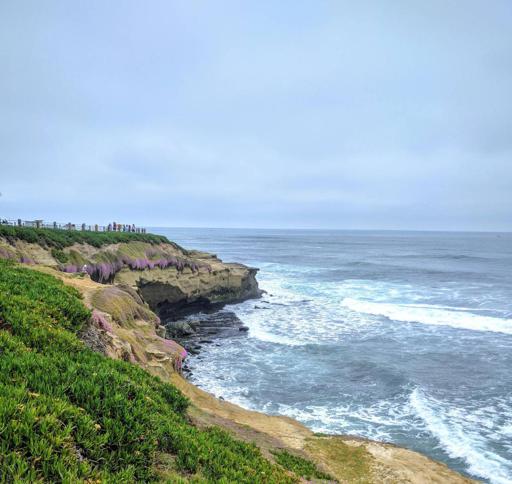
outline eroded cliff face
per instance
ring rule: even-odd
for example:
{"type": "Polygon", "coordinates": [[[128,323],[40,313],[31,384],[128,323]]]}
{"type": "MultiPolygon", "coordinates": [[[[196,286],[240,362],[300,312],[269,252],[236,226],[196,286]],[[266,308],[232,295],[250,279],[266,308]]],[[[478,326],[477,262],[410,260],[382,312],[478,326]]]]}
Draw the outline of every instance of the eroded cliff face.
{"type": "Polygon", "coordinates": [[[185,349],[176,342],[165,337],[165,328],[161,326],[159,317],[149,308],[135,291],[127,286],[117,286],[94,282],[87,276],[66,274],[47,267],[39,266],[35,268],[61,278],[64,283],[77,289],[83,296],[85,305],[92,310],[92,317],[88,325],[81,330],[79,336],[87,346],[111,358],[127,361],[139,366],[168,382],[174,373],[180,373],[182,362],[186,355],[185,349]]]}
{"type": "Polygon", "coordinates": [[[223,262],[213,255],[197,252],[190,252],[189,256],[196,264],[202,264],[209,269],[201,269],[197,271],[187,268],[180,271],[174,268],[133,271],[126,269],[121,270],[115,277],[114,282],[118,284],[125,284],[137,289],[143,298],[153,310],[157,312],[162,319],[172,319],[197,310],[214,308],[224,304],[242,301],[249,298],[255,298],[261,295],[256,278],[257,269],[238,264],[229,264],[223,262]]]}
{"type": "Polygon", "coordinates": [[[85,244],[77,244],[59,251],[20,241],[10,242],[0,237],[0,248],[7,254],[18,260],[24,257],[34,263],[48,266],[70,273],[78,273],[86,270],[94,281],[126,286],[136,290],[148,305],[163,319],[172,319],[200,309],[208,309],[260,296],[261,292],[258,287],[256,277],[257,269],[238,264],[225,263],[212,254],[196,251],[188,251],[173,243],[165,244],[152,244],[141,242],[113,244],[98,248],[85,244]]]}

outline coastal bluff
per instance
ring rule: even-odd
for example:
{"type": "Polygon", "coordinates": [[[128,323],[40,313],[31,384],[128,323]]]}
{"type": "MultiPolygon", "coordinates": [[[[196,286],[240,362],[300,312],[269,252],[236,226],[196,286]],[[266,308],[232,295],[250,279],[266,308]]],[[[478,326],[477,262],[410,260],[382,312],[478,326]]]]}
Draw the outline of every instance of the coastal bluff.
{"type": "Polygon", "coordinates": [[[206,269],[195,272],[188,268],[180,272],[172,269],[156,269],[140,273],[132,270],[122,270],[115,276],[114,283],[128,285],[137,289],[143,298],[159,315],[163,319],[172,319],[180,316],[185,313],[195,312],[204,309],[214,309],[228,303],[240,302],[247,299],[260,297],[261,293],[256,279],[257,269],[240,264],[223,262],[215,255],[197,251],[187,251],[187,257],[197,265],[206,269]]]}
{"type": "Polygon", "coordinates": [[[102,244],[97,242],[102,237],[81,240],[78,236],[72,244],[64,245],[70,241],[52,240],[53,231],[45,231],[51,237],[35,241],[28,237],[24,239],[0,231],[0,257],[27,263],[52,267],[59,271],[72,274],[88,273],[91,279],[96,282],[129,286],[138,292],[145,302],[163,319],[177,317],[184,313],[189,313],[204,309],[218,308],[225,304],[238,302],[261,295],[256,278],[257,269],[234,263],[225,263],[215,255],[209,253],[184,249],[175,243],[161,239],[145,241],[144,235],[134,234],[133,241],[102,244]]]}
{"type": "MultiPolygon", "coordinates": [[[[71,240],[65,243],[54,243],[50,240],[29,240],[0,233],[0,256],[62,280],[66,286],[71,286],[81,294],[84,305],[92,311],[90,320],[77,334],[89,348],[114,360],[123,360],[140,367],[165,382],[171,383],[191,401],[187,413],[190,422],[198,429],[222,428],[236,439],[254,444],[269,461],[285,466],[286,462],[278,457],[284,455],[291,466],[295,459],[307,459],[318,467],[316,482],[385,483],[468,483],[472,481],[418,453],[389,444],[346,436],[332,436],[315,434],[299,423],[287,417],[271,416],[250,411],[220,400],[196,387],[181,376],[181,363],[186,354],[180,345],[167,338],[162,319],[178,318],[183,314],[257,297],[261,294],[256,278],[257,269],[238,264],[225,263],[212,254],[187,250],[169,241],[157,240],[148,242],[141,239],[103,244],[84,240],[71,240]]],[[[290,472],[290,482],[312,482],[303,478],[296,481],[290,472]]],[[[281,478],[267,482],[289,482],[281,478]]],[[[162,483],[168,478],[163,470],[162,483]]]]}

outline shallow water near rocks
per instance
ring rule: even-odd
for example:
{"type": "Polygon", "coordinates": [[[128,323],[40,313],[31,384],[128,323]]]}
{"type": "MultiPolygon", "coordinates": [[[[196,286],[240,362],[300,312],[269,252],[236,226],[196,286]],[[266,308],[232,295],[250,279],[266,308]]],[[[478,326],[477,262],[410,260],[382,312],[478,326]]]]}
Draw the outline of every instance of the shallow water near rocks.
{"type": "Polygon", "coordinates": [[[250,409],[291,416],[316,431],[352,434],[387,441],[419,451],[459,471],[491,483],[512,483],[512,234],[189,229],[155,229],[183,246],[217,253],[223,260],[240,262],[261,268],[258,277],[261,288],[267,291],[263,298],[229,306],[224,311],[233,311],[250,330],[246,333],[223,334],[220,346],[216,335],[188,360],[192,381],[216,395],[250,409]]]}

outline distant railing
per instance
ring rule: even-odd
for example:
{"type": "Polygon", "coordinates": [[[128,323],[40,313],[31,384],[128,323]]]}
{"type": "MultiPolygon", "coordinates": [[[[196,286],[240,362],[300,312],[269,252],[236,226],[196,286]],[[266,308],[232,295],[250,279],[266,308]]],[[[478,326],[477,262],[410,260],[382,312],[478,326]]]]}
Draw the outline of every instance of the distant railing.
{"type": "Polygon", "coordinates": [[[36,220],[28,221],[19,219],[15,220],[4,218],[0,218],[0,225],[5,225],[19,227],[42,228],[56,230],[92,231],[97,232],[123,232],[146,233],[146,228],[141,227],[137,227],[133,224],[122,224],[114,222],[105,226],[97,224],[90,225],[83,223],[77,224],[69,222],[67,223],[54,222],[48,223],[41,220],[36,220]]]}

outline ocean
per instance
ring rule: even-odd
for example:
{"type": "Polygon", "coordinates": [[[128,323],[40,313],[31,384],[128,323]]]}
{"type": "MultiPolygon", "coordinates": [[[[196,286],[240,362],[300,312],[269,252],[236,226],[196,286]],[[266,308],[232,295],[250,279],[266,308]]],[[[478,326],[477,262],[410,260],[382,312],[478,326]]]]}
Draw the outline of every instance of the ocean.
{"type": "Polygon", "coordinates": [[[234,311],[250,331],[224,340],[221,345],[205,345],[198,355],[190,355],[191,381],[211,393],[249,409],[293,417],[317,432],[350,434],[390,442],[424,453],[467,475],[496,484],[512,483],[512,234],[476,233],[221,229],[168,229],[154,229],[184,246],[216,253],[221,259],[259,267],[258,282],[266,292],[262,298],[228,306],[225,310],[234,311]]]}

